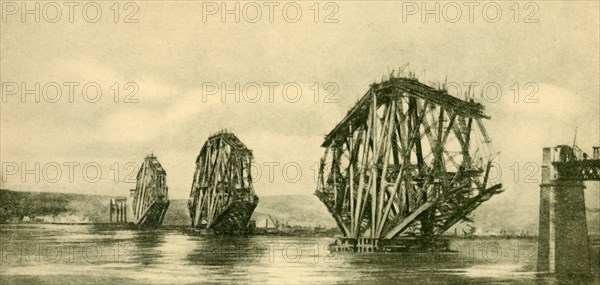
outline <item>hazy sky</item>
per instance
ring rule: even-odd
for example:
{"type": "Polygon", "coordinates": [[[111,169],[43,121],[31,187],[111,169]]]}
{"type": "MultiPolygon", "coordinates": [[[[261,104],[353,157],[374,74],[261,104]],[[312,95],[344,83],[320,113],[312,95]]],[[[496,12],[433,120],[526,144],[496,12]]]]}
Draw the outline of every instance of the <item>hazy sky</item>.
{"type": "MultiPolygon", "coordinates": [[[[361,1],[320,3],[317,24],[314,2],[296,2],[303,13],[295,24],[281,15],[284,2],[274,7],[273,24],[268,17],[269,7],[258,1],[262,14],[257,23],[251,23],[256,7],[241,1],[239,24],[231,14],[221,21],[220,6],[189,1],[135,2],[129,7],[120,6],[116,24],[113,2],[97,2],[103,13],[97,23],[90,23],[81,15],[83,3],[74,7],[73,23],[69,23],[68,8],[62,5],[62,15],[58,23],[48,23],[55,15],[55,7],[41,5],[40,24],[29,14],[22,23],[20,11],[15,15],[5,15],[1,24],[1,75],[3,100],[1,104],[1,156],[5,189],[123,195],[135,184],[113,181],[117,169],[121,181],[134,170],[129,163],[140,164],[147,153],[155,152],[168,174],[167,180],[172,198],[185,198],[189,194],[197,155],[209,134],[223,128],[231,129],[251,149],[262,172],[254,188],[259,195],[312,194],[315,188],[315,165],[324,151],[320,147],[323,137],[346,113],[373,82],[377,82],[391,70],[408,63],[422,82],[477,82],[476,95],[480,96],[483,86],[499,86],[502,93],[496,102],[494,88],[487,88],[488,100],[482,101],[492,119],[485,122],[495,151],[499,151],[505,192],[482,207],[508,207],[519,215],[537,215],[541,155],[542,147],[573,143],[574,128],[578,126],[577,143],[591,154],[591,145],[600,145],[599,31],[599,3],[594,1],[581,2],[555,1],[514,7],[512,2],[496,2],[502,13],[498,21],[492,22],[494,11],[489,9],[487,19],[482,16],[482,4],[475,8],[471,24],[468,6],[461,5],[461,19],[452,24],[456,7],[441,3],[439,24],[431,14],[422,22],[420,13],[403,17],[403,12],[420,5],[410,7],[389,1],[361,1]],[[36,82],[40,82],[40,91],[48,96],[36,104],[34,95],[27,95],[25,103],[21,102],[22,86],[33,90],[36,82]],[[227,95],[225,103],[221,102],[222,87],[234,90],[237,81],[246,100],[235,101],[235,94],[227,95]],[[80,94],[87,83],[88,102],[95,96],[95,86],[102,88],[102,97],[95,103],[86,102],[80,94]],[[22,176],[23,166],[33,170],[37,161],[40,166],[41,179],[37,183],[33,174],[22,176]],[[138,103],[122,103],[124,97],[135,89],[139,87],[134,96],[138,103]],[[52,104],[56,85],[60,86],[64,96],[52,104]],[[102,179],[94,181],[96,164],[102,166],[102,179]],[[73,102],[69,102],[69,82],[75,82],[73,102]],[[261,87],[262,97],[254,103],[248,101],[256,96],[256,86],[261,87]],[[138,23],[122,23],[129,13],[137,11],[132,18],[138,23]],[[119,83],[119,103],[114,102],[115,82],[119,83]],[[296,87],[303,93],[297,102],[293,102],[296,87]],[[277,162],[270,182],[268,166],[277,162]],[[73,182],[69,181],[69,165],[74,165],[73,182]],[[337,23],[323,23],[330,13],[337,23]],[[215,15],[202,15],[216,7],[220,8],[215,15]],[[89,176],[82,177],[82,169],[87,163],[89,176]],[[56,165],[60,165],[62,176],[56,178],[56,165]],[[302,177],[295,181],[297,166],[302,172],[302,177]],[[281,175],[284,164],[288,166],[288,176],[281,175]],[[269,86],[274,86],[272,102],[269,97],[269,86]],[[315,103],[315,88],[320,92],[315,103]],[[520,90],[515,102],[515,88],[520,90]]],[[[588,206],[598,207],[598,183],[589,183],[588,206]]],[[[14,9],[3,2],[3,14],[14,9]]],[[[94,10],[88,7],[88,19],[95,17],[94,10]]],[[[294,18],[294,9],[288,9],[288,18],[294,18]]]]}

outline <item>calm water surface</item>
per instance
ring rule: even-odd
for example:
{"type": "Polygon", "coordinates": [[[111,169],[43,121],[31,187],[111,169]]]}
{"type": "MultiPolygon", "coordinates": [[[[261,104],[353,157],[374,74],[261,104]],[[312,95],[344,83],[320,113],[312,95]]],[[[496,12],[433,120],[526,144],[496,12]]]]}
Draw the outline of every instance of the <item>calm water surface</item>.
{"type": "Polygon", "coordinates": [[[407,253],[335,254],[328,251],[327,246],[334,238],[257,236],[233,237],[201,236],[189,233],[183,228],[166,228],[158,230],[132,230],[124,227],[100,225],[23,225],[0,225],[1,258],[0,262],[0,284],[205,284],[209,283],[236,284],[339,284],[357,283],[374,284],[476,284],[485,283],[508,284],[553,284],[566,283],[598,284],[599,279],[567,280],[558,280],[550,276],[535,273],[537,246],[535,240],[489,238],[452,240],[453,253],[407,253]]]}

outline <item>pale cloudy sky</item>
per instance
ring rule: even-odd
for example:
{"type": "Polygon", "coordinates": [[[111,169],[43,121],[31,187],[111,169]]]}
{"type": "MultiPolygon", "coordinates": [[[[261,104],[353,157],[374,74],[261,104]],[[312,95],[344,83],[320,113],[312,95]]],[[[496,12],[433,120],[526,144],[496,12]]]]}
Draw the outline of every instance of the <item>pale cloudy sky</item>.
{"type": "MultiPolygon", "coordinates": [[[[267,18],[268,8],[261,1],[263,16],[257,23],[235,22],[230,15],[223,24],[218,13],[203,20],[202,3],[190,1],[136,1],[138,23],[120,23],[131,10],[120,7],[119,23],[114,23],[111,2],[98,2],[103,12],[98,23],[87,23],[80,14],[82,5],[75,8],[74,23],[69,23],[67,7],[58,23],[34,22],[30,15],[23,24],[19,15],[7,15],[1,26],[0,56],[2,88],[0,150],[4,179],[2,189],[123,195],[135,184],[112,181],[118,168],[121,181],[134,169],[127,163],[140,163],[146,154],[154,151],[167,171],[171,198],[186,198],[191,185],[195,158],[209,134],[223,128],[231,129],[252,149],[262,174],[255,186],[258,195],[312,194],[316,186],[314,168],[323,151],[320,147],[323,137],[346,113],[373,82],[378,81],[391,70],[407,63],[423,82],[479,82],[474,92],[479,95],[484,84],[497,83],[503,94],[497,102],[483,101],[491,120],[485,122],[495,150],[499,152],[505,192],[482,207],[502,207],[510,204],[521,215],[537,215],[541,147],[572,143],[574,130],[578,126],[577,144],[591,153],[592,145],[600,145],[599,24],[599,5],[596,1],[580,2],[558,1],[537,3],[535,16],[539,23],[523,23],[523,19],[536,8],[520,6],[519,22],[515,23],[511,2],[497,2],[503,14],[497,23],[486,22],[476,6],[473,23],[469,23],[467,6],[462,6],[462,18],[456,23],[448,23],[443,16],[438,24],[430,15],[423,24],[418,14],[402,19],[403,5],[389,1],[361,1],[335,2],[337,23],[322,23],[325,16],[335,10],[320,3],[319,23],[314,22],[313,2],[298,2],[303,14],[297,23],[287,23],[276,6],[273,24],[267,18]],[[207,84],[223,82],[230,88],[237,82],[251,90],[253,81],[262,87],[262,97],[257,103],[239,102],[231,94],[223,104],[218,95],[204,97],[207,84]],[[36,102],[31,94],[25,103],[20,102],[20,93],[9,95],[12,82],[32,88],[34,83],[58,82],[64,95],[58,103],[36,102]],[[121,99],[133,89],[123,90],[126,82],[134,82],[139,88],[135,96],[139,103],[114,103],[112,87],[115,81],[119,83],[121,99]],[[97,103],[87,103],[81,96],[82,85],[97,82],[104,92],[97,103]],[[102,179],[93,183],[82,178],[82,166],[91,162],[102,166],[102,179]],[[303,92],[299,102],[286,102],[282,96],[282,86],[296,82],[303,92]],[[22,176],[23,166],[34,170],[36,161],[49,172],[36,183],[34,175],[22,176]],[[76,82],[74,102],[70,103],[65,82],[76,82]],[[62,176],[51,183],[54,177],[53,162],[61,166],[62,176]],[[75,163],[73,183],[69,181],[67,163],[75,163]],[[268,82],[275,82],[273,102],[268,99],[268,82]],[[537,103],[523,103],[524,98],[532,92],[537,103]],[[314,102],[315,81],[319,83],[319,102],[314,102]],[[270,181],[268,163],[278,163],[270,181]],[[521,173],[515,178],[511,168],[517,162],[521,173]],[[300,167],[303,176],[294,182],[296,166],[300,167]],[[519,99],[515,102],[514,83],[519,85],[519,99]],[[282,176],[282,167],[289,165],[287,177],[282,176]],[[527,162],[534,162],[537,167],[525,169],[527,162]],[[330,95],[337,103],[323,102],[330,95]],[[533,178],[524,180],[533,171],[533,178]]],[[[598,207],[598,183],[589,183],[588,206],[598,207]]],[[[92,179],[96,176],[92,167],[88,173],[92,179]]]]}

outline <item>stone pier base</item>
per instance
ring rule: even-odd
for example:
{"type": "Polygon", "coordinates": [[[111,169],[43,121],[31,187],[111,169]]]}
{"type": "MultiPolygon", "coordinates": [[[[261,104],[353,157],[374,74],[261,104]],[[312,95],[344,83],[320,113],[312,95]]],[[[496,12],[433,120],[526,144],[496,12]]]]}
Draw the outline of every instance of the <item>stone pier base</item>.
{"type": "Polygon", "coordinates": [[[542,183],[540,187],[539,237],[538,244],[538,271],[561,274],[590,274],[590,256],[584,197],[584,183],[579,181],[567,181],[555,180],[555,172],[551,163],[551,154],[549,149],[544,149],[544,162],[542,170],[542,183]]]}

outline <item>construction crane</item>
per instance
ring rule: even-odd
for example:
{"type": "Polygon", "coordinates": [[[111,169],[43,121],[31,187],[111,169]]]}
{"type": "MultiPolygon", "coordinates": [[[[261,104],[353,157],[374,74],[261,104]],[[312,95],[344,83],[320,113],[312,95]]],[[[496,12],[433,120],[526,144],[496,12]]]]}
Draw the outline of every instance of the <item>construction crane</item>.
{"type": "Polygon", "coordinates": [[[275,228],[279,229],[280,227],[280,222],[272,217],[269,213],[268,216],[271,221],[275,227],[275,228]]]}
{"type": "Polygon", "coordinates": [[[285,227],[289,227],[289,222],[282,222],[279,220],[275,218],[273,218],[269,213],[268,216],[271,221],[277,229],[281,229],[285,227]]]}

